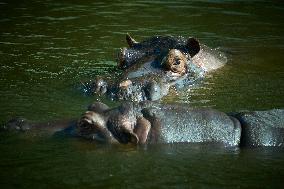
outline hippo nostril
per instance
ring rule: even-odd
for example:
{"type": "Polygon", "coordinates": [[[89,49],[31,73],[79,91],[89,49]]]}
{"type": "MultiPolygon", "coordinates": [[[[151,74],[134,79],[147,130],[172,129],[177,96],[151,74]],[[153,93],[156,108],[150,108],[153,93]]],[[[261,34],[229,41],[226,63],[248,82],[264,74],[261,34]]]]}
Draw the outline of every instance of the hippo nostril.
{"type": "Polygon", "coordinates": [[[176,59],[178,60],[174,60],[176,61],[172,64],[175,65],[180,65],[181,64],[181,60],[180,59],[176,59]]]}
{"type": "Polygon", "coordinates": [[[91,124],[89,120],[85,119],[84,119],[80,121],[79,126],[81,129],[88,129],[89,128],[91,124]]]}
{"type": "Polygon", "coordinates": [[[130,80],[124,80],[126,81],[121,81],[123,82],[119,83],[119,88],[122,89],[126,89],[130,88],[128,87],[132,85],[132,81],[130,80]]]}

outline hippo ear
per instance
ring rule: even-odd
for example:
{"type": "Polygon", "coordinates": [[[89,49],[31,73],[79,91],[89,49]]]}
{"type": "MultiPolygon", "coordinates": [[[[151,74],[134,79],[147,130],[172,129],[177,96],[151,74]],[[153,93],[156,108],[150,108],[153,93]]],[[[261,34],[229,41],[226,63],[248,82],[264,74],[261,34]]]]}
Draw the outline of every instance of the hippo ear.
{"type": "Polygon", "coordinates": [[[198,41],[194,38],[190,38],[187,40],[187,44],[186,45],[188,49],[190,56],[192,57],[197,54],[200,50],[200,45],[198,41]]]}
{"type": "Polygon", "coordinates": [[[134,46],[134,45],[138,43],[136,40],[134,40],[127,32],[126,36],[126,40],[130,48],[134,46]]]}

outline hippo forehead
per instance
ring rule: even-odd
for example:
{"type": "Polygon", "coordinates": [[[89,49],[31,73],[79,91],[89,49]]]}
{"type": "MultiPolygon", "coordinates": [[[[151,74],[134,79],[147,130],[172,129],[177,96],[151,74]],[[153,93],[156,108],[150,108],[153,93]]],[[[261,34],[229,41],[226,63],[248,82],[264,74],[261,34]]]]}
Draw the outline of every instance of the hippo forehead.
{"type": "Polygon", "coordinates": [[[179,49],[183,51],[186,51],[186,45],[187,39],[181,36],[176,37],[170,36],[155,36],[151,38],[141,42],[133,46],[134,49],[155,49],[157,50],[154,52],[160,53],[157,51],[161,50],[160,51],[172,49],[179,49]]]}
{"type": "Polygon", "coordinates": [[[185,55],[189,55],[192,57],[200,51],[200,47],[199,43],[196,39],[192,38],[185,38],[180,36],[176,37],[172,36],[157,36],[144,40],[146,41],[138,42],[129,35],[126,35],[126,40],[130,48],[122,48],[118,56],[118,66],[123,69],[127,68],[148,57],[154,57],[159,59],[163,59],[163,57],[167,56],[169,52],[173,49],[177,49],[185,55]]]}
{"type": "Polygon", "coordinates": [[[168,53],[167,52],[167,56],[171,56],[173,58],[188,59],[190,59],[189,55],[188,57],[186,53],[184,53],[181,51],[177,49],[170,49],[168,53]]]}

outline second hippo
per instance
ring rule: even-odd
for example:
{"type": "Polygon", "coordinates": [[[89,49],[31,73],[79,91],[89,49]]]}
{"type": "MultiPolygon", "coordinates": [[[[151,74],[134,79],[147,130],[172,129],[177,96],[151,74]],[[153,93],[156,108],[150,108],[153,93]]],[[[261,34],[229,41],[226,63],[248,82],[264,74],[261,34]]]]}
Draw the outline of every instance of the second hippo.
{"type": "Polygon", "coordinates": [[[157,103],[147,102],[138,104],[132,103],[124,103],[119,107],[102,111],[98,108],[99,106],[95,104],[82,116],[77,125],[78,130],[84,138],[98,138],[98,133],[100,133],[101,141],[104,137],[105,140],[115,139],[121,143],[132,143],[136,144],[155,143],[169,143],[184,142],[221,143],[227,146],[236,146],[240,143],[241,130],[241,126],[239,122],[236,118],[229,116],[222,112],[216,110],[205,108],[192,108],[179,105],[161,105],[157,103]],[[90,132],[91,129],[95,132],[90,132]]]}
{"type": "Polygon", "coordinates": [[[121,77],[117,82],[111,81],[106,82],[101,78],[87,85],[89,91],[99,94],[105,94],[113,99],[137,101],[138,102],[148,100],[153,101],[158,100],[169,93],[170,87],[181,88],[188,87],[211,71],[221,68],[228,61],[222,53],[202,45],[195,38],[189,38],[169,36],[156,36],[139,43],[134,40],[130,35],[126,35],[126,40],[130,48],[122,48],[118,58],[118,66],[125,71],[121,77]]]}
{"type": "Polygon", "coordinates": [[[284,147],[284,135],[283,131],[284,125],[284,109],[275,109],[263,111],[259,111],[232,113],[228,114],[209,108],[193,108],[183,105],[164,105],[148,101],[140,103],[123,103],[119,106],[114,108],[110,108],[103,103],[97,102],[89,106],[87,111],[77,120],[70,121],[60,121],[44,123],[33,123],[24,119],[13,119],[6,123],[2,129],[8,130],[27,131],[33,132],[36,137],[38,132],[56,134],[61,134],[74,136],[98,142],[130,144],[176,143],[214,143],[221,144],[225,146],[247,146],[251,147],[260,146],[276,146],[284,147]]]}
{"type": "Polygon", "coordinates": [[[65,121],[46,123],[32,123],[22,119],[12,119],[5,125],[5,129],[12,130],[55,133],[62,132],[75,136],[99,142],[116,143],[148,144],[157,143],[215,143],[222,144],[226,146],[236,146],[240,144],[241,126],[237,119],[233,118],[222,112],[216,110],[204,108],[195,109],[178,105],[162,105],[147,101],[139,104],[133,103],[126,103],[114,108],[108,108],[105,104],[98,102],[89,106],[87,110],[78,121],[65,121]]]}

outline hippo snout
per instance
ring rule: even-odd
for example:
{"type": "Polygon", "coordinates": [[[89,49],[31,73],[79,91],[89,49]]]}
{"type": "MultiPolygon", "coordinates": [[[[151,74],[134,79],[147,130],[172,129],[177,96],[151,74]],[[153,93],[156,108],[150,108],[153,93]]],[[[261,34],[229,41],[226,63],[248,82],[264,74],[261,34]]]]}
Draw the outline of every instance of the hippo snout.
{"type": "Polygon", "coordinates": [[[98,141],[105,142],[114,142],[116,141],[113,137],[111,133],[106,127],[106,122],[103,116],[99,114],[92,111],[86,111],[79,120],[77,124],[77,130],[79,135],[84,138],[98,141]]]}
{"type": "Polygon", "coordinates": [[[186,73],[187,69],[187,65],[188,59],[185,54],[184,54],[179,50],[175,49],[171,49],[168,53],[166,57],[165,56],[162,62],[162,66],[168,71],[170,71],[174,73],[179,73],[177,74],[183,75],[186,73]]]}
{"type": "Polygon", "coordinates": [[[14,118],[10,120],[6,123],[2,129],[7,130],[22,131],[26,131],[31,129],[32,125],[32,124],[28,122],[25,118],[17,117],[15,118],[14,118]]]}

